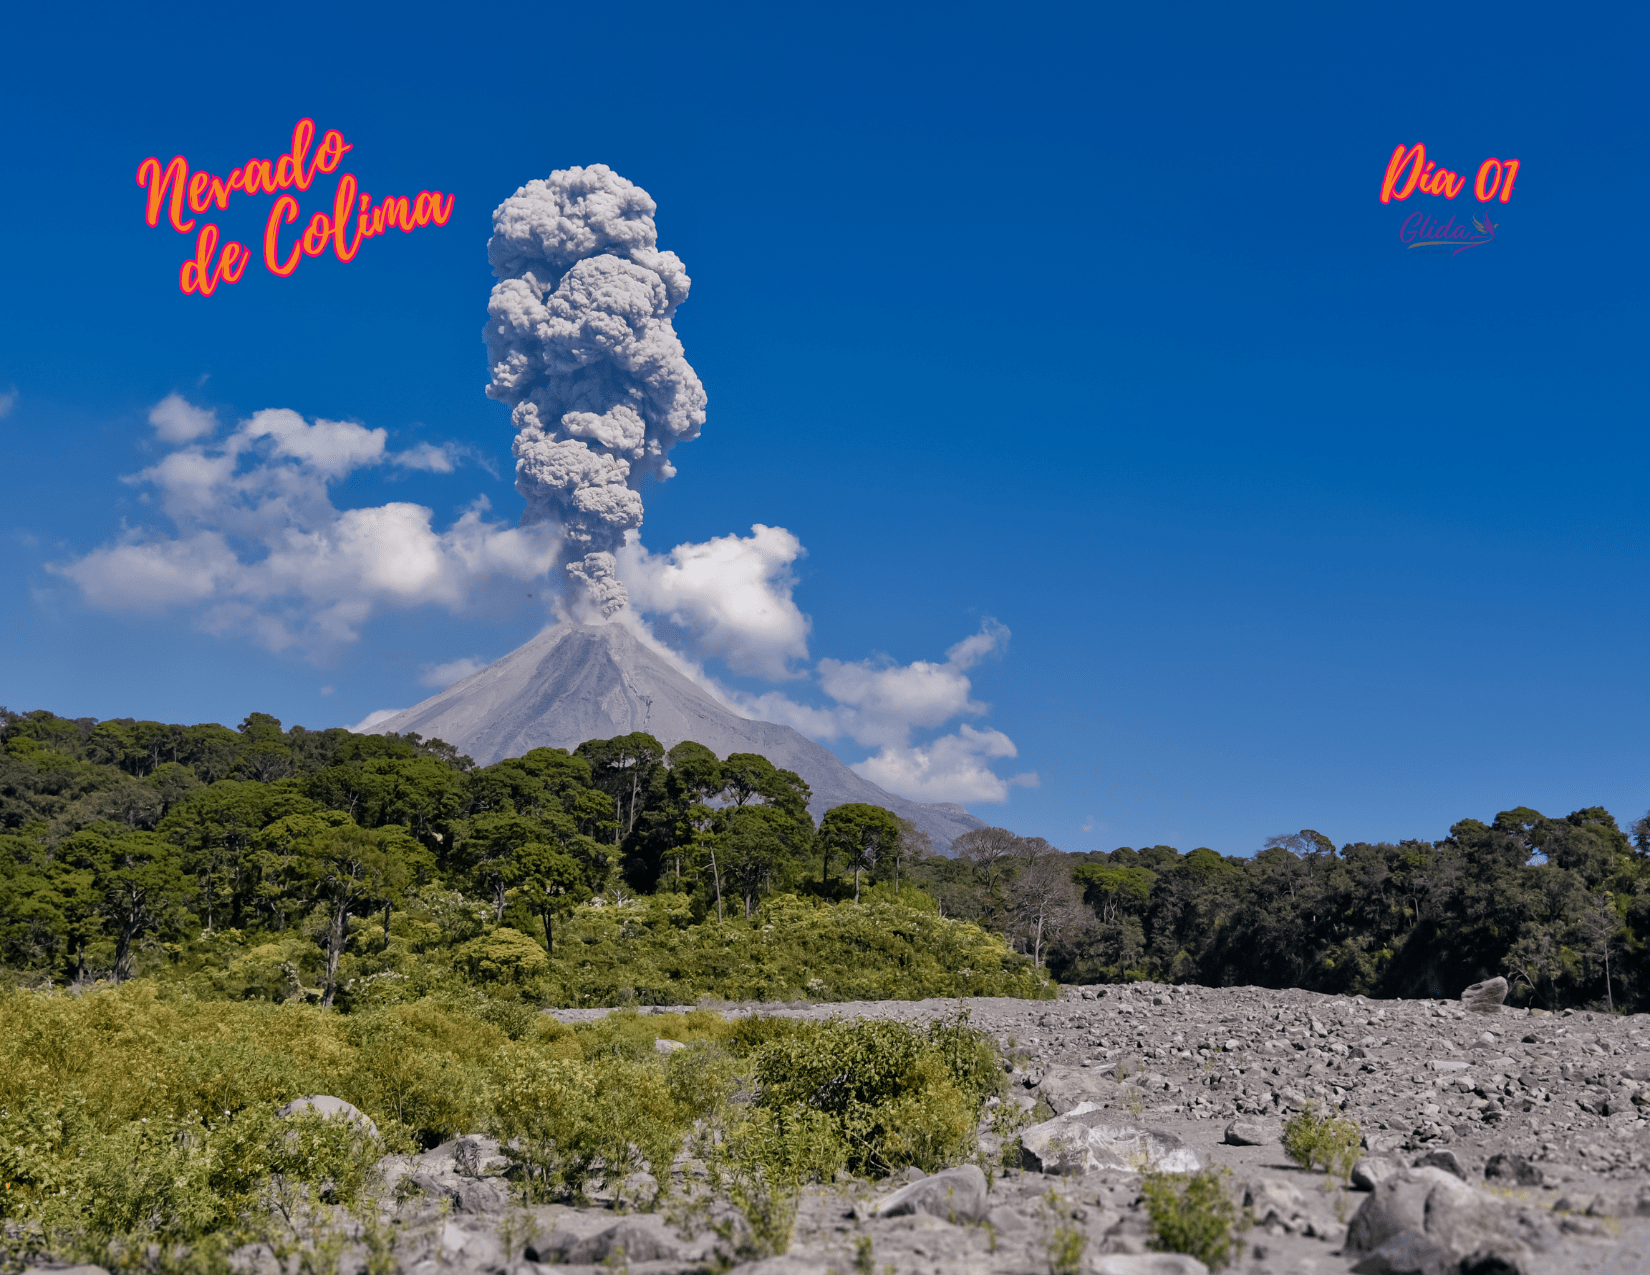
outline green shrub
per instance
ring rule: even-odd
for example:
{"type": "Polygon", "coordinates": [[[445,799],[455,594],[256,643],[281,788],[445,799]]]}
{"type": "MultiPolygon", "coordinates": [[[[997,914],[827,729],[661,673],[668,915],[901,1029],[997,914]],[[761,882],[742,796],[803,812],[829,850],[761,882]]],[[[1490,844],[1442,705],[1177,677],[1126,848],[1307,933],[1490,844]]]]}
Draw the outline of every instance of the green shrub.
{"type": "Polygon", "coordinates": [[[1230,1170],[1215,1168],[1189,1175],[1154,1173],[1145,1175],[1142,1187],[1150,1219],[1152,1246],[1156,1251],[1186,1253],[1213,1269],[1221,1269],[1242,1252],[1238,1232],[1245,1222],[1233,1198],[1230,1170]]]}
{"type": "Polygon", "coordinates": [[[1289,1118],[1284,1125],[1283,1144],[1286,1155],[1306,1169],[1319,1169],[1344,1181],[1350,1177],[1351,1170],[1358,1158],[1361,1139],[1361,1128],[1357,1122],[1330,1116],[1321,1118],[1309,1108],[1289,1118]]]}
{"type": "Polygon", "coordinates": [[[774,1112],[796,1107],[821,1113],[831,1120],[850,1170],[883,1176],[911,1163],[930,1171],[969,1157],[981,1109],[1002,1081],[990,1041],[959,1018],[923,1033],[901,1024],[869,1021],[809,1024],[771,1039],[754,1053],[754,1072],[760,1087],[759,1105],[774,1112]]]}

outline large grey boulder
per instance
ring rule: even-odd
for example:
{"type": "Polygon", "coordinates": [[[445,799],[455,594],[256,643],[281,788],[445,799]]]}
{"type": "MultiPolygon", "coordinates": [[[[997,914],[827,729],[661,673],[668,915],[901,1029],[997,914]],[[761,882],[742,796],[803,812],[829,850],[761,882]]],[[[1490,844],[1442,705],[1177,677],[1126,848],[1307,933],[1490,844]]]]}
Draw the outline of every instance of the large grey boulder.
{"type": "Polygon", "coordinates": [[[1500,976],[1468,986],[1461,994],[1461,1000],[1464,1008],[1470,1011],[1490,1013],[1498,1013],[1503,1005],[1509,989],[1508,981],[1500,976]]]}
{"type": "Polygon", "coordinates": [[[1545,1246],[1547,1237],[1532,1214],[1509,1209],[1493,1196],[1472,1187],[1443,1168],[1425,1167],[1401,1170],[1377,1184],[1349,1225],[1345,1246],[1347,1253],[1376,1253],[1401,1236],[1423,1236],[1458,1262],[1465,1257],[1499,1258],[1509,1270],[1528,1271],[1532,1250],[1545,1246]]]}
{"type": "Polygon", "coordinates": [[[1035,1089],[1047,1102],[1057,1115],[1064,1115],[1086,1102],[1097,1107],[1111,1084],[1105,1073],[1083,1068],[1056,1066],[1049,1068],[1042,1076],[1035,1089]]]}
{"type": "Polygon", "coordinates": [[[953,1222],[978,1222],[984,1220],[990,1211],[987,1181],[978,1165],[969,1164],[941,1171],[905,1186],[881,1202],[875,1209],[875,1216],[885,1218],[922,1213],[953,1222]]]}
{"type": "Polygon", "coordinates": [[[1147,1170],[1181,1173],[1195,1173],[1203,1167],[1198,1155],[1173,1134],[1118,1122],[1113,1113],[1084,1102],[1070,1112],[1024,1130],[1020,1135],[1024,1166],[1043,1173],[1078,1174],[1092,1169],[1147,1170]]]}
{"type": "Polygon", "coordinates": [[[1189,1255],[1174,1253],[1146,1253],[1142,1254],[1113,1254],[1100,1256],[1094,1259],[1090,1267],[1092,1275],[1208,1275],[1208,1266],[1189,1255]]]}
{"type": "Polygon", "coordinates": [[[329,1119],[338,1118],[346,1119],[352,1126],[374,1138],[380,1136],[376,1124],[356,1107],[346,1101],[332,1096],[320,1095],[311,1095],[298,1098],[280,1108],[276,1113],[279,1118],[288,1118],[304,1111],[314,1111],[329,1119]]]}
{"type": "Polygon", "coordinates": [[[1454,1275],[1460,1266],[1451,1255],[1423,1234],[1405,1233],[1390,1240],[1363,1258],[1351,1268],[1355,1275],[1454,1275]]]}
{"type": "Polygon", "coordinates": [[[563,1265],[592,1265],[608,1262],[627,1264],[682,1259],[684,1246],[658,1214],[648,1214],[629,1217],[592,1234],[580,1235],[559,1230],[532,1242],[527,1249],[528,1260],[563,1265]]]}
{"type": "Polygon", "coordinates": [[[1224,1141],[1227,1145],[1240,1146],[1260,1146],[1279,1142],[1281,1138],[1281,1126],[1276,1121],[1240,1118],[1229,1122],[1224,1131],[1224,1141]]]}

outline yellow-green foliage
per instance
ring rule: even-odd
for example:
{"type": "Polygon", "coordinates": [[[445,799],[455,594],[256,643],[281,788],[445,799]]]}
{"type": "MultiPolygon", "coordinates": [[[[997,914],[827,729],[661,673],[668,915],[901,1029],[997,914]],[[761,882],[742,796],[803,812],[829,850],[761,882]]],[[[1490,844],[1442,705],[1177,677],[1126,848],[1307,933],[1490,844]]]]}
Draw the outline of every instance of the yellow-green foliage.
{"type": "Polygon", "coordinates": [[[787,1244],[800,1181],[830,1178],[840,1166],[881,1174],[914,1163],[931,1170],[967,1157],[981,1107],[1001,1086],[1000,1064],[989,1040],[960,1017],[921,1030],[890,1023],[805,1023],[782,1018],[729,1022],[707,1011],[652,1015],[624,1011],[571,1027],[508,1000],[461,990],[344,1015],[307,1004],[169,998],[142,980],[81,995],[33,991],[0,994],[0,1210],[16,1253],[32,1247],[125,1269],[139,1262],[147,1244],[189,1243],[208,1265],[229,1245],[256,1238],[288,1253],[320,1204],[348,1206],[371,1187],[371,1167],[387,1149],[413,1150],[467,1132],[489,1129],[510,1145],[529,1198],[577,1196],[596,1172],[612,1186],[643,1166],[669,1165],[691,1136],[717,1187],[745,1218],[739,1252],[781,1252],[787,1244]],[[378,1124],[379,1138],[312,1115],[279,1121],[274,1111],[297,1096],[327,1093],[354,1103],[378,1124]],[[688,1047],[661,1055],[655,1042],[664,1036],[688,1047]],[[756,1105],[734,1099],[755,1080],[756,1105]]]}
{"type": "Polygon", "coordinates": [[[1283,1144],[1285,1151],[1295,1162],[1308,1169],[1319,1169],[1343,1180],[1347,1180],[1358,1157],[1362,1130],[1357,1122],[1333,1117],[1319,1117],[1311,1109],[1292,1116],[1284,1125],[1283,1144]]]}
{"type": "Polygon", "coordinates": [[[998,1093],[1003,1079],[993,1048],[983,1034],[968,1027],[966,1014],[933,1024],[925,1036],[895,1023],[865,1021],[812,1024],[772,1039],[755,1050],[754,1059],[760,1106],[782,1117],[790,1111],[819,1112],[829,1117],[849,1168],[881,1175],[912,1163],[928,1172],[968,1157],[984,1101],[998,1093]]]}
{"type": "Polygon", "coordinates": [[[1145,1175],[1142,1187],[1150,1219],[1153,1249],[1188,1254],[1213,1269],[1223,1269],[1242,1249],[1237,1233],[1246,1222],[1234,1201],[1230,1170],[1216,1167],[1191,1175],[1157,1173],[1145,1175]]]}
{"type": "Polygon", "coordinates": [[[555,956],[540,992],[550,1003],[563,1005],[678,1004],[708,994],[731,1000],[840,1000],[976,996],[1053,997],[1056,987],[1024,957],[973,924],[942,918],[934,910],[891,903],[829,904],[784,895],[764,901],[752,923],[739,919],[688,925],[686,896],[658,895],[617,907],[582,907],[559,929],[555,956]]]}

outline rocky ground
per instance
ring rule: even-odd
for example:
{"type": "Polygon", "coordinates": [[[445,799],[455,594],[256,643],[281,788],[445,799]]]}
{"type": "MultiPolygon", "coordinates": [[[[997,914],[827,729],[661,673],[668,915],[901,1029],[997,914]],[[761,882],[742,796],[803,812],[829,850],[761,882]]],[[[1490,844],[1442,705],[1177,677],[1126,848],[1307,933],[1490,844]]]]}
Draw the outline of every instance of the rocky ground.
{"type": "MultiPolygon", "coordinates": [[[[1151,1253],[1138,1169],[1144,1159],[1170,1167],[1227,1166],[1254,1219],[1236,1272],[1541,1274],[1650,1271],[1650,1121],[1650,1021],[1650,1017],[1469,1009],[1458,1001],[1380,1001],[1248,988],[1136,986],[1066,989],[1057,1002],[978,999],[959,1002],[1012,1060],[1011,1100],[1036,1121],[1007,1150],[1025,1166],[985,1175],[973,1165],[925,1179],[914,1169],[890,1183],[843,1182],[805,1192],[789,1254],[733,1268],[741,1275],[1078,1275],[1195,1275],[1204,1269],[1189,1258],[1151,1253]],[[1365,1140],[1352,1189],[1292,1165],[1279,1144],[1282,1120],[1310,1103],[1358,1121],[1365,1140]]],[[[526,1274],[624,1269],[642,1275],[723,1269],[712,1217],[627,1211],[622,1202],[523,1209],[511,1201],[494,1143],[466,1138],[418,1157],[386,1161],[399,1270],[526,1274]]],[[[959,1001],[921,1001],[802,1006],[713,1006],[724,1013],[925,1020],[957,1010],[959,1001]]],[[[566,1021],[589,1019],[607,1011],[556,1011],[566,1021]]]]}

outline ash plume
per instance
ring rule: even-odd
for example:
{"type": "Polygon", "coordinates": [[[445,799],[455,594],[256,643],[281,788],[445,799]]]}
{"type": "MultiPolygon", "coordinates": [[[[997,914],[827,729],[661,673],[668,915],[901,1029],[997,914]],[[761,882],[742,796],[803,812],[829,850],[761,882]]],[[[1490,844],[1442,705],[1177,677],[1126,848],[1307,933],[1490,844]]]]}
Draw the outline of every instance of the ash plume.
{"type": "Polygon", "coordinates": [[[672,326],[675,309],[689,295],[690,279],[676,254],[656,249],[655,202],[645,191],[601,164],[560,170],[520,188],[495,210],[488,255],[498,281],[491,292],[485,336],[492,376],[486,394],[511,406],[518,490],[526,502],[522,523],[554,522],[564,533],[569,583],[563,594],[576,618],[611,617],[629,604],[614,555],[644,518],[639,482],[648,477],[662,481],[676,473],[667,456],[674,443],[697,436],[705,419],[706,396],[672,326]]]}

